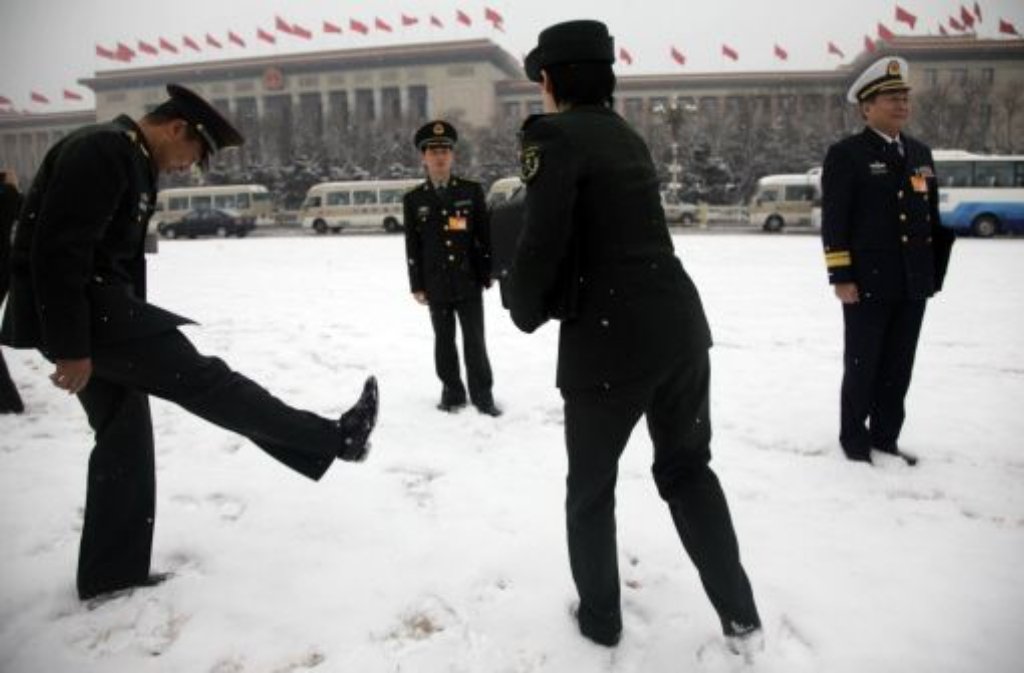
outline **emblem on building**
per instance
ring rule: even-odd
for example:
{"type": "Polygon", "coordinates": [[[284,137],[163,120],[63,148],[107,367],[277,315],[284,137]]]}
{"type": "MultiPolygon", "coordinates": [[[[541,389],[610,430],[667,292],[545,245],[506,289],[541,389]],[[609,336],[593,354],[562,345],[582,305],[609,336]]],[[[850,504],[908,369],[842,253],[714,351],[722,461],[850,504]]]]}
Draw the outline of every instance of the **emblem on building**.
{"type": "Polygon", "coordinates": [[[277,67],[268,67],[263,74],[263,85],[266,90],[280,90],[284,88],[284,78],[282,72],[277,67]]]}

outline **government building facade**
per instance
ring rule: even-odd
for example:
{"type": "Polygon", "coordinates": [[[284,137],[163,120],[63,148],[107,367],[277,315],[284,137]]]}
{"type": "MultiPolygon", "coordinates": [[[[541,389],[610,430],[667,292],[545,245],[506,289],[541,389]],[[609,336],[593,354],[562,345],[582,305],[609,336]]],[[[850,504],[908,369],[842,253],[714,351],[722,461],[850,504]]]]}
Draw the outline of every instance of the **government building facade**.
{"type": "MultiPolygon", "coordinates": [[[[80,83],[95,91],[95,110],[47,114],[0,113],[0,166],[15,169],[24,185],[33,176],[48,147],[76,127],[122,114],[139,117],[165,99],[165,83],[179,82],[201,93],[237,124],[249,141],[232,162],[286,163],[294,157],[321,153],[334,161],[359,142],[406,142],[416,126],[433,117],[448,118],[462,130],[499,129],[512,134],[523,118],[542,109],[537,85],[526,80],[519,60],[494,43],[484,39],[463,41],[308,53],[98,72],[80,83]]],[[[653,142],[655,136],[680,140],[680,129],[705,129],[713,120],[728,133],[729,120],[760,119],[770,127],[794,120],[810,132],[828,134],[832,139],[861,125],[854,106],[845,103],[846,90],[859,72],[876,58],[895,53],[909,60],[914,94],[913,132],[933,146],[1005,153],[1024,150],[1024,39],[997,40],[968,37],[899,37],[832,70],[729,73],[690,73],[620,76],[616,96],[617,110],[653,142]]]]}

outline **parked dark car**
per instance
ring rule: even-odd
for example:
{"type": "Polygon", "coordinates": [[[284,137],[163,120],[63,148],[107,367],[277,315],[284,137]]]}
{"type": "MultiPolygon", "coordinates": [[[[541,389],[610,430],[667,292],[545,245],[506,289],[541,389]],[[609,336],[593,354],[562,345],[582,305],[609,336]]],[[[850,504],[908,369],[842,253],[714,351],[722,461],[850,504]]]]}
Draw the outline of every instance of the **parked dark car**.
{"type": "Polygon", "coordinates": [[[208,235],[223,237],[232,236],[243,237],[256,227],[254,218],[241,215],[235,211],[223,209],[202,209],[190,211],[179,220],[160,223],[157,228],[158,232],[163,236],[170,239],[183,237],[192,238],[208,235]]]}

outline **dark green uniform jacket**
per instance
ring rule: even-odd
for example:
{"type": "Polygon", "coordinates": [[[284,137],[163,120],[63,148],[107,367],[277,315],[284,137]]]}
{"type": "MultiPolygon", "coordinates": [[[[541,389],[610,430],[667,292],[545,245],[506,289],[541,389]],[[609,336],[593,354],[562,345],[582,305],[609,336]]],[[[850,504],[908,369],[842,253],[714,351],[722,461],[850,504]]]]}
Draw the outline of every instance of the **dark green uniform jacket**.
{"type": "Polygon", "coordinates": [[[123,115],[110,123],[83,127],[63,139],[48,152],[25,198],[14,239],[10,295],[0,334],[3,343],[16,347],[39,348],[51,359],[89,358],[94,344],[109,344],[167,331],[189,320],[145,303],[145,263],[143,248],[148,222],[155,204],[157,173],[140,130],[131,119],[123,115]]]}
{"type": "Polygon", "coordinates": [[[827,152],[822,173],[822,234],[830,283],[857,282],[862,301],[923,300],[941,289],[950,257],[954,234],[940,225],[937,182],[931,150],[920,142],[901,133],[903,155],[886,147],[887,141],[868,127],[862,132],[832,145],[827,152]]]}
{"type": "Polygon", "coordinates": [[[688,355],[696,355],[710,347],[710,332],[696,288],[676,258],[660,202],[657,176],[648,148],[638,134],[615,112],[603,106],[580,106],[558,114],[530,117],[522,130],[523,176],[527,186],[525,225],[507,283],[509,306],[515,325],[530,333],[553,316],[561,319],[557,385],[564,390],[612,387],[658,374],[688,355]]]}
{"type": "Polygon", "coordinates": [[[403,198],[407,259],[411,292],[425,291],[430,303],[451,303],[475,297],[481,292],[481,286],[489,282],[491,267],[490,230],[483,189],[479,183],[453,176],[449,181],[443,195],[439,194],[428,180],[407,193],[403,198]]]}

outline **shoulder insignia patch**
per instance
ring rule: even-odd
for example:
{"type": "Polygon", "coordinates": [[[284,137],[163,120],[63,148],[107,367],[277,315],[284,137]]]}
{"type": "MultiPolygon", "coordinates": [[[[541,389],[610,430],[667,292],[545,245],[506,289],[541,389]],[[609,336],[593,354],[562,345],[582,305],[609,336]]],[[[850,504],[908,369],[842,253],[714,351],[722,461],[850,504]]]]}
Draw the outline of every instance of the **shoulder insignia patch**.
{"type": "Polygon", "coordinates": [[[541,152],[539,146],[527,146],[521,153],[521,178],[524,183],[529,183],[536,176],[540,169],[541,163],[541,152]]]}

